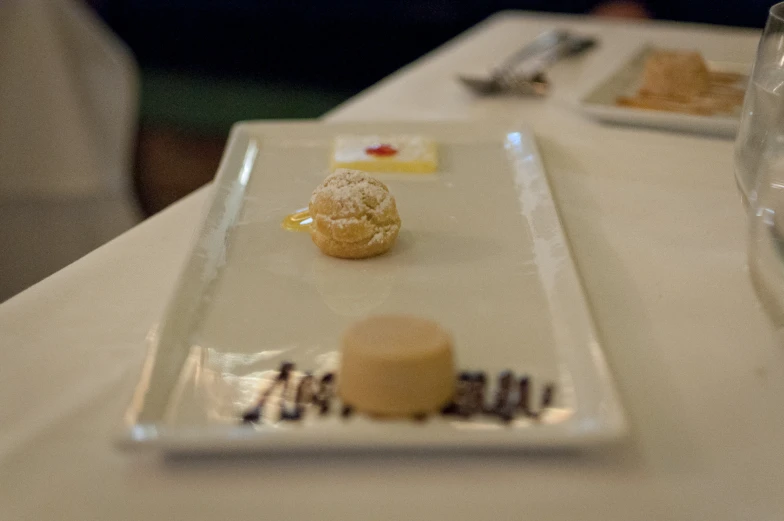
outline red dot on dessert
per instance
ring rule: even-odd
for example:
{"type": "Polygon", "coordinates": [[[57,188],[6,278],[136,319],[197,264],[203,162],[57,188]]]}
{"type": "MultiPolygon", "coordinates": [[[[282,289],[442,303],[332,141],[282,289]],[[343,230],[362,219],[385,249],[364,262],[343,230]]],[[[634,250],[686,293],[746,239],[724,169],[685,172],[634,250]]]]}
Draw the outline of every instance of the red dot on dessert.
{"type": "Polygon", "coordinates": [[[365,152],[369,155],[384,157],[392,156],[398,153],[398,150],[390,145],[386,144],[379,144],[365,149],[365,152]]]}

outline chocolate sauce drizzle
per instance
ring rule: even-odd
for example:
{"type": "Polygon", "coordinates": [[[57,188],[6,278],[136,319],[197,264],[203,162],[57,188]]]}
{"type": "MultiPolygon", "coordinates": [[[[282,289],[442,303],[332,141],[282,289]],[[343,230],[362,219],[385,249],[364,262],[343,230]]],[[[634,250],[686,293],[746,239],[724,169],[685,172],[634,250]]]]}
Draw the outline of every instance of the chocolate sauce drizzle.
{"type": "MultiPolygon", "coordinates": [[[[531,378],[525,374],[518,379],[514,373],[507,370],[498,374],[496,387],[489,404],[486,397],[488,378],[485,372],[462,371],[458,375],[454,400],[442,407],[441,414],[448,417],[469,418],[478,414],[494,417],[505,423],[509,423],[515,418],[520,416],[539,421],[543,412],[553,404],[555,395],[555,384],[549,383],[544,385],[538,407],[532,408],[531,378]]],[[[279,411],[279,421],[297,421],[303,418],[308,405],[313,405],[317,409],[320,416],[327,416],[331,409],[331,402],[335,397],[336,379],[334,373],[328,372],[317,379],[308,371],[299,381],[293,402],[287,396],[292,372],[296,366],[290,362],[283,362],[273,383],[263,391],[254,406],[246,411],[242,416],[243,423],[250,424],[260,423],[269,398],[276,389],[281,388],[279,411]]],[[[351,417],[354,411],[350,405],[344,403],[340,409],[340,416],[345,419],[351,417]]],[[[427,420],[428,414],[415,414],[412,419],[421,423],[427,420]]]]}

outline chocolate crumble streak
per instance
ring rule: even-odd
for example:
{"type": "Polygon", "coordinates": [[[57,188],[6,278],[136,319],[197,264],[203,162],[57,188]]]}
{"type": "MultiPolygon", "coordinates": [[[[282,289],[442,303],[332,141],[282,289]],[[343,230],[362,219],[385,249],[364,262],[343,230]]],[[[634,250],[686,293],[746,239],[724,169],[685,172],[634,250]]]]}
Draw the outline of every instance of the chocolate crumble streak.
{"type": "Polygon", "coordinates": [[[529,407],[530,397],[530,391],[529,393],[530,385],[529,378],[524,376],[520,379],[519,384],[519,392],[517,408],[521,410],[525,415],[532,415],[531,411],[529,407]]]}
{"type": "Polygon", "coordinates": [[[514,376],[511,371],[502,371],[498,377],[498,387],[493,404],[490,408],[485,409],[485,412],[497,415],[502,421],[507,422],[512,420],[514,416],[514,409],[517,404],[512,403],[510,399],[511,395],[514,376]]]}
{"type": "Polygon", "coordinates": [[[325,415],[329,412],[331,399],[334,395],[334,377],[333,373],[326,373],[321,379],[319,387],[313,400],[313,403],[319,407],[319,412],[321,415],[325,415]]]}
{"type": "MultiPolygon", "coordinates": [[[[281,367],[278,379],[283,381],[281,395],[285,399],[287,393],[291,374],[290,374],[294,367],[294,364],[290,363],[284,363],[281,367]]],[[[286,407],[286,400],[281,398],[280,403],[280,414],[281,418],[292,419],[296,419],[297,412],[296,407],[292,410],[286,407]]]]}
{"type": "MultiPolygon", "coordinates": [[[[441,409],[441,415],[468,418],[478,414],[493,416],[506,423],[519,416],[539,420],[543,412],[553,404],[555,395],[555,384],[549,383],[544,385],[539,405],[535,409],[531,407],[531,378],[524,375],[518,379],[513,372],[506,370],[497,375],[497,386],[489,404],[486,399],[488,379],[485,372],[476,372],[464,371],[457,374],[455,398],[441,409]]],[[[286,398],[291,378],[291,374],[296,365],[290,362],[282,362],[278,375],[270,386],[265,389],[254,406],[243,414],[242,419],[243,423],[254,424],[262,421],[263,411],[269,398],[276,389],[281,388],[279,411],[279,421],[297,421],[302,419],[309,405],[316,407],[320,416],[325,416],[331,411],[331,402],[335,397],[336,379],[334,373],[325,373],[318,381],[311,372],[305,373],[298,383],[293,403],[286,398]]],[[[340,416],[346,420],[353,415],[354,411],[350,405],[344,403],[340,409],[340,416]]],[[[428,414],[416,414],[412,419],[421,423],[427,419],[428,414]]]]}
{"type": "Polygon", "coordinates": [[[307,372],[298,385],[295,400],[295,417],[286,419],[300,419],[304,411],[306,405],[312,400],[314,395],[312,388],[314,379],[311,373],[307,372]]]}
{"type": "MultiPolygon", "coordinates": [[[[263,410],[269,397],[276,388],[282,383],[284,395],[287,387],[291,371],[295,365],[289,362],[283,362],[280,367],[278,375],[272,385],[264,391],[254,407],[248,411],[243,416],[243,423],[255,423],[259,421],[263,410]]],[[[283,414],[283,401],[280,408],[283,414]]]]}

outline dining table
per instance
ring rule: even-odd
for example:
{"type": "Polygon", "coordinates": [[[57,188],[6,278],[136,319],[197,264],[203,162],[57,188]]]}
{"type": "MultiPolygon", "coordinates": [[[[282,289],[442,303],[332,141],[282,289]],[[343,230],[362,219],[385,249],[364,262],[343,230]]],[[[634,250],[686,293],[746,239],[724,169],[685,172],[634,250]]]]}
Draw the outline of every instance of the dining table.
{"type": "Polygon", "coordinates": [[[758,30],[656,21],[634,21],[512,11],[498,13],[325,114],[324,121],[514,121],[533,131],[574,260],[629,426],[628,435],[618,442],[582,450],[373,451],[219,456],[169,455],[156,451],[124,452],[114,444],[145,359],[148,333],[158,324],[192,246],[211,187],[206,186],[39,283],[0,305],[0,518],[9,520],[298,519],[401,519],[674,520],[780,520],[784,512],[784,351],[752,288],[747,267],[747,217],[733,175],[733,143],[730,138],[595,122],[579,110],[579,98],[642,45],[699,50],[708,60],[753,64],[758,30]],[[560,61],[547,73],[554,87],[548,97],[476,96],[455,80],[457,72],[486,69],[547,29],[566,28],[598,39],[598,46],[582,56],[560,61]]]}

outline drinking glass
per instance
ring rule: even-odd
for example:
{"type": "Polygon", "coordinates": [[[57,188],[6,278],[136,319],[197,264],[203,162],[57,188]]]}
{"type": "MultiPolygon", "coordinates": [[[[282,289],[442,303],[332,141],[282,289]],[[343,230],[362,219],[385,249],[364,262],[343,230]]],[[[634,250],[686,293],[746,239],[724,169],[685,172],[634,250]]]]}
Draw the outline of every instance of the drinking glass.
{"type": "Polygon", "coordinates": [[[784,31],[784,1],[771,7],[766,25],[758,46],[755,62],[745,96],[738,135],[735,144],[735,177],[746,207],[755,207],[756,191],[762,173],[770,167],[768,161],[773,160],[784,153],[784,111],[784,31]]]}
{"type": "Polygon", "coordinates": [[[762,173],[755,190],[756,194],[755,204],[750,213],[749,228],[748,260],[750,276],[758,296],[778,332],[784,332],[784,153],[762,173]]]}

